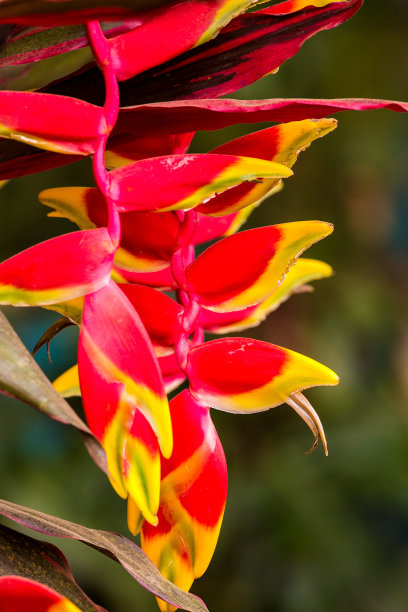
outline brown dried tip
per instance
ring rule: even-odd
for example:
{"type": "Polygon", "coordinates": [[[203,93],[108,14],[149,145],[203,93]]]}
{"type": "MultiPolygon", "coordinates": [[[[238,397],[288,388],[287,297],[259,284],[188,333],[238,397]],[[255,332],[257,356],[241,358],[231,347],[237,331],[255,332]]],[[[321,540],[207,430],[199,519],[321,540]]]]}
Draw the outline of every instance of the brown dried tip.
{"type": "Polygon", "coordinates": [[[75,323],[66,317],[63,317],[51,325],[45,333],[44,333],[36,344],[32,352],[33,357],[42,346],[46,345],[47,351],[47,355],[50,363],[52,363],[50,353],[50,343],[53,338],[65,328],[75,324],[75,323]]]}
{"type": "Polygon", "coordinates": [[[286,401],[286,403],[295,410],[308,426],[316,438],[311,449],[304,454],[311,454],[316,448],[321,439],[325,452],[326,457],[328,454],[327,442],[322,424],[318,415],[310,403],[303,394],[299,392],[294,392],[286,401]]]}

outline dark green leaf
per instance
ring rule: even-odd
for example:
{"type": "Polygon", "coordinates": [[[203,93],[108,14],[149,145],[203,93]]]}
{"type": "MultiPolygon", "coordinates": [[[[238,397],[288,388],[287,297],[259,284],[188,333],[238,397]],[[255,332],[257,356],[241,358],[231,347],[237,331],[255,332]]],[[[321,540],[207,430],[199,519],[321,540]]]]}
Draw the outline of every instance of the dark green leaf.
{"type": "Polygon", "coordinates": [[[68,599],[84,612],[106,612],[103,608],[93,603],[79,587],[76,583],[70,567],[62,552],[56,547],[48,543],[40,541],[15,531],[0,524],[0,576],[13,575],[32,579],[53,589],[68,599]]]}
{"type": "Polygon", "coordinates": [[[162,577],[155,566],[135,543],[121,535],[111,532],[95,530],[12,503],[4,500],[0,500],[0,513],[26,527],[51,536],[78,540],[102,553],[121,564],[139,583],[155,595],[175,606],[191,612],[206,612],[207,608],[199,598],[183,591],[162,577]]]}

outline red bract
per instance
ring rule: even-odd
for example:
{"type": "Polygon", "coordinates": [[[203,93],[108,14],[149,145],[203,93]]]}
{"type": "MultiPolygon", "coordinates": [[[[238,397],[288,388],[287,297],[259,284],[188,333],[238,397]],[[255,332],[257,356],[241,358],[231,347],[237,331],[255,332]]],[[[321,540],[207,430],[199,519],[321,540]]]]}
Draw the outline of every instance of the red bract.
{"type": "Polygon", "coordinates": [[[30,248],[1,263],[0,268],[0,303],[20,306],[53,304],[78,297],[99,289],[108,282],[116,249],[105,227],[89,231],[75,232],[46,241],[30,248]]]}
{"type": "Polygon", "coordinates": [[[158,505],[160,470],[158,439],[163,455],[169,457],[172,451],[172,433],[169,413],[161,376],[148,336],[136,312],[129,301],[114,283],[110,282],[105,288],[85,298],[79,345],[78,360],[79,374],[85,411],[90,428],[103,445],[107,454],[109,471],[113,485],[119,494],[126,498],[129,494],[147,519],[154,524],[158,505]]]}
{"type": "Polygon", "coordinates": [[[94,153],[97,143],[108,131],[104,115],[101,108],[68,97],[28,92],[0,92],[0,135],[4,138],[9,138],[41,148],[61,153],[87,155],[94,153]]]}
{"type": "Polygon", "coordinates": [[[20,576],[2,576],[0,579],[0,612],[80,612],[77,606],[48,586],[20,576]]]}
{"type": "Polygon", "coordinates": [[[230,155],[218,155],[175,155],[142,160],[115,170],[111,174],[111,193],[119,211],[145,210],[156,211],[184,209],[193,208],[216,194],[245,181],[255,181],[261,178],[279,178],[291,176],[292,172],[281,164],[230,155]],[[150,180],[155,175],[155,181],[150,180]]]}
{"type": "MultiPolygon", "coordinates": [[[[162,476],[158,522],[157,527],[144,523],[142,529],[142,547],[164,576],[182,588],[189,590],[194,579],[201,576],[206,570],[214,552],[220,529],[226,501],[227,489],[227,471],[224,453],[216,431],[209,414],[209,408],[195,401],[188,391],[184,391],[169,403],[175,439],[175,445],[171,458],[162,462],[162,476]]],[[[130,504],[128,513],[130,528],[134,530],[138,529],[138,517],[130,504]]],[[[173,608],[158,599],[160,610],[167,611],[173,608]]]]}
{"type": "Polygon", "coordinates": [[[186,269],[186,289],[202,305],[211,310],[218,311],[230,311],[239,310],[260,302],[273,292],[283,279],[296,257],[314,243],[330,234],[333,228],[330,224],[312,221],[292,223],[253,229],[228,237],[208,248],[186,269]]]}

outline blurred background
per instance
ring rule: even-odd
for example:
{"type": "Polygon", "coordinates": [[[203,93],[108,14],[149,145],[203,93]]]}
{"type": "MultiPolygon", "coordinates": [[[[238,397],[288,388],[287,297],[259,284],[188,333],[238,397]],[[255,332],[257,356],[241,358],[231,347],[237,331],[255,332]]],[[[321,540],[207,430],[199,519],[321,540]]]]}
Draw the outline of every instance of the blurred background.
{"type": "MultiPolygon", "coordinates": [[[[310,250],[308,256],[327,260],[337,271],[333,278],[315,283],[315,293],[295,296],[249,335],[291,348],[321,361],[341,375],[341,386],[306,393],[323,420],[329,445],[329,458],[325,458],[320,447],[312,456],[304,456],[313,441],[303,422],[286,406],[250,417],[213,413],[229,465],[229,496],[218,548],[207,574],[192,586],[213,612],[343,612],[352,609],[362,612],[406,612],[408,600],[408,117],[387,111],[338,114],[339,128],[302,154],[283,191],[262,205],[252,216],[248,227],[313,218],[335,222],[335,234],[310,250]]],[[[78,434],[16,401],[0,397],[0,439],[1,497],[92,527],[127,533],[125,506],[89,458],[78,434]]],[[[359,14],[340,28],[318,34],[274,76],[269,76],[240,92],[236,97],[369,97],[408,100],[408,8],[405,0],[367,0],[359,14]]],[[[58,170],[12,181],[0,191],[1,260],[48,237],[73,230],[69,222],[46,218],[46,210],[37,203],[36,193],[50,186],[92,184],[89,160],[58,170]]],[[[113,612],[156,611],[155,601],[118,565],[76,542],[54,541],[66,554],[79,582],[94,600],[113,612]]],[[[56,317],[44,309],[3,309],[30,350],[56,317]]],[[[70,328],[51,343],[52,366],[42,348],[37,360],[52,380],[75,362],[76,331],[70,328]]],[[[219,132],[197,135],[192,150],[204,151],[255,128],[240,126],[219,132]]]]}

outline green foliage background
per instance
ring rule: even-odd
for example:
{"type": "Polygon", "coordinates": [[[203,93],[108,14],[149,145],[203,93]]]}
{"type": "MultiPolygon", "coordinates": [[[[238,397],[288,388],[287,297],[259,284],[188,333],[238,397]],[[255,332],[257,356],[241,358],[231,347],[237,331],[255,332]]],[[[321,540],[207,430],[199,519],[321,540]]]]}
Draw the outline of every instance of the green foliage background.
{"type": "MultiPolygon", "coordinates": [[[[252,225],[316,218],[335,222],[335,234],[309,252],[311,256],[324,258],[335,267],[336,277],[317,283],[315,293],[295,296],[251,335],[285,346],[319,359],[342,375],[341,387],[308,392],[324,423],[331,453],[326,460],[321,449],[309,457],[302,454],[311,446],[310,433],[287,406],[252,417],[214,414],[229,464],[230,488],[226,514],[218,548],[207,575],[192,587],[213,612],[343,612],[352,609],[362,612],[406,612],[408,601],[408,289],[408,117],[383,111],[379,112],[338,114],[339,128],[302,155],[283,192],[267,202],[251,218],[252,225]]],[[[93,527],[126,532],[125,506],[86,454],[78,434],[19,403],[0,398],[0,497],[93,527]]],[[[368,97],[408,100],[407,0],[368,0],[355,18],[338,29],[319,34],[273,76],[267,77],[239,93],[239,97],[368,97]]],[[[0,255],[2,259],[38,241],[72,229],[68,222],[46,219],[46,212],[36,201],[37,192],[51,186],[92,183],[88,160],[59,170],[13,181],[0,192],[0,255]]],[[[80,583],[92,597],[112,612],[155,611],[155,601],[118,566],[76,542],[55,542],[66,554],[80,583]]],[[[30,350],[55,316],[37,309],[4,309],[30,350]]],[[[68,329],[52,343],[53,366],[49,366],[42,351],[38,360],[51,379],[75,362],[76,331],[68,329]]],[[[199,135],[193,149],[203,151],[249,130],[246,125],[221,132],[199,135]]]]}

